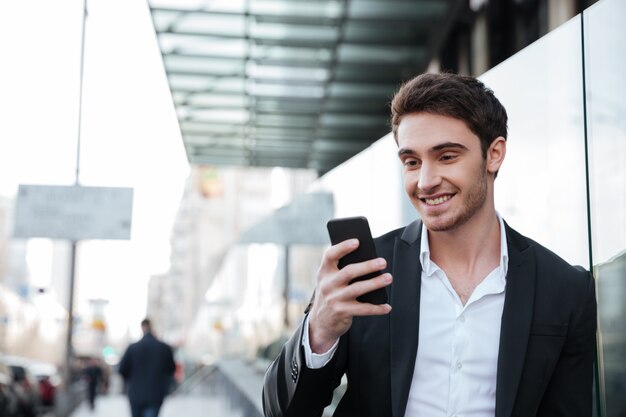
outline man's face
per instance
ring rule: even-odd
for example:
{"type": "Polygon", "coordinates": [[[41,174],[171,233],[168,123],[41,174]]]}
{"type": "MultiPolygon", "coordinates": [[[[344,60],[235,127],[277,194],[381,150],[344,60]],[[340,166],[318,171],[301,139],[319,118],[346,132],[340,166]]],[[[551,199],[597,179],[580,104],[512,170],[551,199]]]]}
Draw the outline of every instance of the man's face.
{"type": "Polygon", "coordinates": [[[480,140],[466,125],[463,121],[451,117],[426,113],[415,113],[404,116],[399,125],[397,133],[400,160],[403,165],[403,173],[405,190],[412,203],[419,213],[423,222],[430,231],[448,231],[456,229],[471,219],[485,207],[489,190],[489,180],[486,161],[482,154],[480,140]]]}

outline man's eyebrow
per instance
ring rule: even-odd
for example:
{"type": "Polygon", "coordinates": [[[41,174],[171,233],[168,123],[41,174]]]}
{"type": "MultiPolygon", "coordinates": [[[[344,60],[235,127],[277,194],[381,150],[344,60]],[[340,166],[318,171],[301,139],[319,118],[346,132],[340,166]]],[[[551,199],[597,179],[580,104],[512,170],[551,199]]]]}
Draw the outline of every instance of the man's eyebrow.
{"type": "MultiPolygon", "coordinates": [[[[428,152],[438,152],[442,150],[453,148],[464,150],[469,150],[466,146],[460,143],[454,142],[446,142],[433,146],[428,152]]],[[[416,155],[416,152],[414,150],[407,148],[400,148],[398,151],[398,157],[402,158],[400,157],[407,155],[416,155]]]]}
{"type": "Polygon", "coordinates": [[[464,145],[460,143],[452,142],[447,142],[433,146],[430,150],[430,151],[435,152],[450,148],[455,148],[463,150],[468,150],[468,148],[464,145]]]}
{"type": "Polygon", "coordinates": [[[415,155],[415,153],[413,150],[406,148],[400,148],[398,152],[398,157],[402,157],[404,155],[415,155]]]}

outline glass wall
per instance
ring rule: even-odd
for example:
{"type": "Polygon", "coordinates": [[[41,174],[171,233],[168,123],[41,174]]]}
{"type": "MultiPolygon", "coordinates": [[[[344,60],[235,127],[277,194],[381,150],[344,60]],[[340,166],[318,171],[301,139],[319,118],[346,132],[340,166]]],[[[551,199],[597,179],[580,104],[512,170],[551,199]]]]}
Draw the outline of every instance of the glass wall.
{"type": "Polygon", "coordinates": [[[496,208],[512,228],[544,245],[569,262],[589,268],[588,220],[586,203],[585,150],[582,77],[581,30],[579,19],[573,19],[483,75],[479,78],[493,90],[506,109],[509,117],[509,132],[506,158],[496,180],[495,192],[496,208]]]}
{"type": "Polygon", "coordinates": [[[623,21],[626,16],[626,3],[622,0],[603,0],[583,13],[583,17],[586,108],[587,112],[588,162],[590,190],[589,195],[591,220],[592,256],[598,292],[599,322],[599,353],[605,409],[603,415],[611,417],[626,416],[626,323],[624,319],[626,315],[626,80],[623,76],[626,72],[626,28],[623,21]]]}

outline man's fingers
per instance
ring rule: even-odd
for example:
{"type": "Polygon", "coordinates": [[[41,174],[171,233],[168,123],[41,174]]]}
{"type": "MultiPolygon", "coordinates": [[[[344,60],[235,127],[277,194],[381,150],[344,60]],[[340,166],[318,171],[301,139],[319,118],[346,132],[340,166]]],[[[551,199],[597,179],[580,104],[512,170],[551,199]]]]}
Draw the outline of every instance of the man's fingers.
{"type": "Polygon", "coordinates": [[[390,273],[386,273],[379,276],[372,278],[354,282],[348,285],[345,289],[345,299],[355,299],[360,296],[375,290],[388,286],[392,281],[392,277],[390,273]]]}
{"type": "Polygon", "coordinates": [[[355,304],[352,304],[349,308],[350,312],[353,317],[359,316],[363,316],[384,315],[389,313],[392,309],[390,305],[388,304],[374,305],[376,304],[362,303],[355,300],[355,304]]]}
{"type": "Polygon", "coordinates": [[[359,245],[358,239],[349,239],[332,246],[325,252],[323,262],[324,267],[336,267],[338,262],[342,257],[355,250],[359,245]]]}
{"type": "Polygon", "coordinates": [[[338,271],[336,269],[336,265],[334,272],[329,272],[324,282],[319,282],[319,276],[318,279],[319,284],[322,285],[325,290],[346,288],[352,280],[376,272],[384,270],[386,266],[386,262],[384,258],[377,258],[371,260],[348,265],[338,271]]]}
{"type": "Polygon", "coordinates": [[[342,276],[339,278],[347,284],[354,279],[371,273],[384,270],[387,264],[385,258],[376,258],[374,259],[345,266],[341,271],[339,275],[342,276]]]}

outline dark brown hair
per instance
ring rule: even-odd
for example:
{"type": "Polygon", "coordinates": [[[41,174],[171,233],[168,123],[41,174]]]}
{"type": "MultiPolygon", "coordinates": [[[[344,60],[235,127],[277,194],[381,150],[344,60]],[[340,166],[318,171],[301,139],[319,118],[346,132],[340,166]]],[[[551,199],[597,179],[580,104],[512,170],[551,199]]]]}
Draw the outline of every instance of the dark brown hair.
{"type": "Polygon", "coordinates": [[[403,84],[396,93],[391,103],[391,124],[393,135],[397,142],[397,136],[398,126],[405,115],[413,113],[424,112],[452,117],[464,121],[468,128],[480,139],[482,152],[484,157],[493,140],[501,136],[507,139],[507,116],[506,111],[493,92],[480,81],[474,78],[450,73],[432,74],[428,73],[420,75],[403,84]]]}

